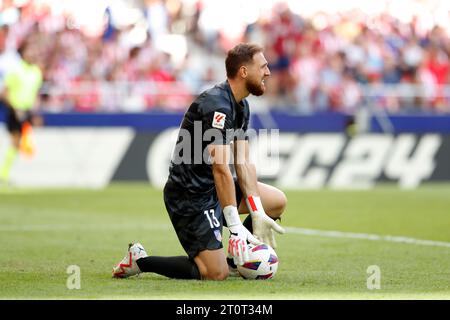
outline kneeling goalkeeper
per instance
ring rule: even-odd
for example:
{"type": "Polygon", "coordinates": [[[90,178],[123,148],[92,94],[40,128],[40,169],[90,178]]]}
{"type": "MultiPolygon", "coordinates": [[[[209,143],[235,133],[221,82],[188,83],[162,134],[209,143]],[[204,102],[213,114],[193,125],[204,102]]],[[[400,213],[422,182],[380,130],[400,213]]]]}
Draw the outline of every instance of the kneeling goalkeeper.
{"type": "Polygon", "coordinates": [[[253,44],[240,44],[229,51],[225,62],[227,75],[227,80],[202,93],[190,106],[183,118],[164,193],[165,205],[180,242],[188,256],[161,257],[157,256],[148,256],[141,244],[130,244],[126,257],[113,268],[113,277],[127,277],[142,272],[152,272],[172,278],[183,279],[199,279],[224,280],[237,264],[244,264],[248,259],[248,243],[258,244],[262,242],[276,247],[273,231],[284,233],[284,229],[274,221],[283,213],[287,201],[284,193],[276,188],[257,181],[255,165],[249,162],[249,143],[245,136],[250,116],[249,105],[245,98],[250,94],[261,96],[266,90],[264,80],[271,75],[261,47],[253,44]],[[224,220],[230,232],[227,260],[222,244],[222,231],[224,220]],[[228,165],[232,151],[234,155],[234,166],[238,181],[234,180],[228,165]],[[251,214],[241,223],[239,214],[251,214]],[[201,149],[198,153],[198,144],[201,149]]]}

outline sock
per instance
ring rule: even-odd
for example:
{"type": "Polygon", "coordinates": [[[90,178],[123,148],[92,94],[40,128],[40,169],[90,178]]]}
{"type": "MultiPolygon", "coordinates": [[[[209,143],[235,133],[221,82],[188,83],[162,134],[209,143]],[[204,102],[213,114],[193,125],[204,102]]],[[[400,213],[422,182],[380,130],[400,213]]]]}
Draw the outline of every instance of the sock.
{"type": "Polygon", "coordinates": [[[15,159],[16,159],[18,152],[16,148],[12,146],[10,146],[7,151],[4,160],[3,164],[0,169],[0,180],[8,181],[9,179],[10,172],[15,159]]]}
{"type": "Polygon", "coordinates": [[[142,272],[153,272],[170,278],[181,279],[200,279],[200,273],[197,266],[194,261],[185,256],[163,257],[153,256],[149,256],[136,260],[137,265],[142,272]]]}
{"type": "Polygon", "coordinates": [[[243,223],[244,227],[248,229],[250,233],[254,234],[253,233],[253,228],[252,223],[251,214],[248,214],[246,218],[244,219],[243,223]]]}
{"type": "Polygon", "coordinates": [[[234,269],[237,268],[236,263],[235,265],[234,261],[232,257],[227,257],[227,263],[230,267],[234,269]]]}

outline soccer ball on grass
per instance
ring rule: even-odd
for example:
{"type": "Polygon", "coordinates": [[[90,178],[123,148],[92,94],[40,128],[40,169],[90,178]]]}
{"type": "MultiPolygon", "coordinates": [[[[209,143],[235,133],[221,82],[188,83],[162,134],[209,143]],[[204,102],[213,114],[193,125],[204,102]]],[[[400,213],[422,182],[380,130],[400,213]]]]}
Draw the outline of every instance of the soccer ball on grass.
{"type": "Polygon", "coordinates": [[[237,268],[240,275],[245,279],[270,279],[274,277],[277,271],[278,265],[278,258],[273,248],[266,244],[256,245],[248,244],[249,252],[249,261],[242,265],[238,265],[237,268]]]}

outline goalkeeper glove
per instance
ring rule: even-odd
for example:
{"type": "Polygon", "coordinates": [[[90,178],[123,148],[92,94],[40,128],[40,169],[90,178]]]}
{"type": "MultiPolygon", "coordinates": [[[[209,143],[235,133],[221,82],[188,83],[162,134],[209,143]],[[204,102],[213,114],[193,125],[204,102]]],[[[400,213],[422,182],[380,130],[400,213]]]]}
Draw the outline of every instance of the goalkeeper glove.
{"type": "Polygon", "coordinates": [[[260,197],[253,196],[249,196],[246,200],[247,205],[250,211],[252,219],[253,233],[258,239],[276,249],[276,243],[273,231],[274,229],[277,233],[281,234],[285,233],[285,230],[266,214],[263,208],[260,197]]]}
{"type": "Polygon", "coordinates": [[[238,209],[234,206],[230,205],[223,209],[224,216],[230,231],[230,235],[228,248],[228,252],[233,258],[235,265],[242,265],[249,260],[248,247],[248,242],[257,245],[262,243],[254,237],[242,224],[239,218],[238,209]]]}

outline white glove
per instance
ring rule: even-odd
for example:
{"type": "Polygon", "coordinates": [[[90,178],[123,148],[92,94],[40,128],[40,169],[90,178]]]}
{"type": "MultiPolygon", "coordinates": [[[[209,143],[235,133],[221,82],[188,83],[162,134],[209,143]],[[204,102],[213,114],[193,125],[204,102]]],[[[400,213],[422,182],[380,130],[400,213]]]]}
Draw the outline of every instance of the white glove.
{"type": "Polygon", "coordinates": [[[230,231],[230,235],[228,248],[228,252],[233,258],[235,265],[242,265],[249,260],[248,249],[248,242],[258,246],[261,242],[254,237],[242,224],[239,218],[238,209],[234,206],[228,206],[223,209],[224,216],[230,231]]]}
{"type": "Polygon", "coordinates": [[[274,229],[277,233],[282,234],[286,231],[264,212],[260,197],[249,196],[246,200],[247,205],[250,211],[252,219],[253,233],[258,239],[275,249],[276,245],[275,237],[273,231],[274,229]]]}

